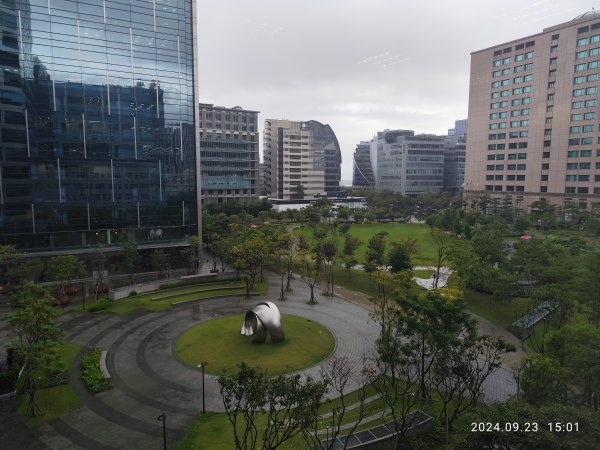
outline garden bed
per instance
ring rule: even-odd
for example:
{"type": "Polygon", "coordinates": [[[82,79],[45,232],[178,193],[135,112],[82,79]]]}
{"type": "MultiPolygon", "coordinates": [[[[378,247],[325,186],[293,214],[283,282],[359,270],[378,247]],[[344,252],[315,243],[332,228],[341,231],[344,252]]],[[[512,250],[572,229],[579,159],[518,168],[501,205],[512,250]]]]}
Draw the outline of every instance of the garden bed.
{"type": "Polygon", "coordinates": [[[81,362],[81,377],[84,384],[89,391],[95,394],[104,391],[113,387],[112,381],[108,378],[106,376],[101,366],[102,350],[98,348],[95,348],[83,355],[81,362]]]}

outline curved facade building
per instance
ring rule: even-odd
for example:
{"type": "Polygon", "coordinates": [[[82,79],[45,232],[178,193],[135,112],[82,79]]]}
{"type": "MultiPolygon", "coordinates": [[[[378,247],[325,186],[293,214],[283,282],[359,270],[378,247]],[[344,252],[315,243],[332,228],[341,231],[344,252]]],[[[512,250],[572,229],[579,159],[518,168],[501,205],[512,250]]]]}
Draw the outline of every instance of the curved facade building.
{"type": "Polygon", "coordinates": [[[188,235],[198,233],[198,196],[199,143],[196,117],[195,56],[195,1],[157,0],[153,2],[135,2],[112,0],[89,3],[77,0],[18,0],[0,5],[0,153],[0,244],[11,244],[28,251],[55,251],[102,246],[118,246],[127,241],[152,244],[158,241],[183,242],[188,235]]]}
{"type": "Polygon", "coordinates": [[[281,199],[293,199],[312,198],[316,196],[337,196],[341,177],[341,153],[338,141],[331,127],[316,121],[299,122],[286,120],[266,119],[265,123],[263,143],[264,150],[265,177],[267,182],[266,191],[271,197],[281,199]]]}

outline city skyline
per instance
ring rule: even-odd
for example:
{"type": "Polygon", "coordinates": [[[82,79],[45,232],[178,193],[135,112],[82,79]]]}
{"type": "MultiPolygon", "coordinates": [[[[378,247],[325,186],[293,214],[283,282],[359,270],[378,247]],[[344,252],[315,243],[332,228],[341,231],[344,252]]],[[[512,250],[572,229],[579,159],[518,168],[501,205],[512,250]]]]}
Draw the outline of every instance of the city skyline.
{"type": "Polygon", "coordinates": [[[382,129],[413,129],[418,133],[446,134],[456,120],[467,118],[470,59],[471,52],[542,31],[544,27],[568,21],[593,8],[593,2],[586,0],[552,2],[548,0],[525,2],[436,2],[427,5],[401,4],[383,0],[368,3],[356,1],[318,3],[312,0],[303,3],[301,8],[292,8],[290,3],[269,0],[248,4],[226,0],[218,2],[203,2],[198,18],[199,28],[200,101],[220,105],[235,106],[262,111],[258,123],[266,118],[298,120],[309,117],[331,126],[338,137],[342,153],[342,180],[352,180],[352,155],[357,143],[370,139],[382,129]],[[227,34],[222,31],[224,20],[227,24],[227,34]]]}

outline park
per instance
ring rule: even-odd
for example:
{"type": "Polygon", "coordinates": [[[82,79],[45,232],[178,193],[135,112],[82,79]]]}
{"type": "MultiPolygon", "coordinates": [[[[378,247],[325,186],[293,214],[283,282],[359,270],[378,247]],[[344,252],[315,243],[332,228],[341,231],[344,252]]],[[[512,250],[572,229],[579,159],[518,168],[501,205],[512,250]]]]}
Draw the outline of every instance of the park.
{"type": "MultiPolygon", "coordinates": [[[[244,264],[264,264],[235,242],[231,247],[238,260],[228,262],[230,277],[215,281],[211,263],[205,266],[206,282],[173,282],[156,291],[137,293],[125,285],[120,300],[101,299],[89,303],[84,312],[83,305],[68,306],[55,321],[66,334],[59,352],[68,368],[68,383],[39,389],[37,398],[41,414],[27,418],[25,401],[21,401],[19,411],[26,425],[12,414],[6,421],[6,435],[25,446],[43,445],[55,448],[154,448],[165,438],[169,448],[233,448],[231,429],[219,390],[219,376],[234,375],[241,361],[268,370],[270,375],[293,374],[318,378],[331,362],[344,358],[352,369],[351,382],[345,387],[351,406],[342,426],[347,432],[359,418],[355,415],[361,386],[360,375],[365,366],[365,357],[373,354],[382,330],[377,317],[377,302],[370,301],[381,295],[381,272],[390,280],[386,267],[378,265],[374,273],[367,273],[362,267],[372,254],[371,237],[380,235],[390,242],[414,240],[416,244],[411,263],[423,267],[412,271],[410,278],[430,278],[439,259],[439,246],[430,226],[422,224],[381,223],[352,225],[345,234],[358,238],[362,243],[355,249],[356,267],[345,267],[341,261],[323,266],[323,274],[314,287],[315,303],[309,301],[313,290],[301,265],[295,265],[289,291],[284,292],[285,256],[281,254],[264,265],[264,281],[260,281],[263,267],[246,268],[244,264]],[[283,315],[287,341],[259,348],[239,332],[244,313],[259,301],[275,302],[283,315]],[[102,373],[108,381],[96,392],[82,381],[82,361],[92,349],[99,349],[102,373]]],[[[466,308],[472,312],[480,332],[502,336],[512,343],[517,351],[503,354],[497,369],[482,381],[480,405],[505,401],[518,391],[513,369],[522,356],[535,351],[530,342],[521,342],[506,329],[519,314],[527,312],[529,299],[516,296],[511,301],[494,300],[493,294],[462,286],[466,308]]],[[[368,384],[368,401],[356,431],[377,427],[390,420],[385,403],[368,384]]],[[[316,430],[323,432],[328,415],[337,408],[335,392],[330,392],[328,399],[320,406],[316,430]]],[[[293,225],[286,228],[316,247],[320,239],[328,239],[306,225],[293,225]]],[[[412,410],[422,410],[435,417],[441,415],[440,405],[422,401],[411,405],[412,410]]],[[[462,282],[452,275],[438,288],[452,293],[462,282]]],[[[426,290],[413,282],[405,285],[408,296],[423,296],[426,290]]],[[[298,436],[283,444],[282,448],[301,448],[307,443],[298,436]]],[[[253,241],[253,233],[272,233],[267,226],[242,232],[253,241]]],[[[582,313],[576,311],[564,324],[583,321],[582,313]]],[[[541,326],[534,328],[534,338],[540,339],[541,326]]],[[[310,267],[315,261],[309,257],[303,261],[310,267]]],[[[461,409],[450,400],[450,408],[461,409]]]]}

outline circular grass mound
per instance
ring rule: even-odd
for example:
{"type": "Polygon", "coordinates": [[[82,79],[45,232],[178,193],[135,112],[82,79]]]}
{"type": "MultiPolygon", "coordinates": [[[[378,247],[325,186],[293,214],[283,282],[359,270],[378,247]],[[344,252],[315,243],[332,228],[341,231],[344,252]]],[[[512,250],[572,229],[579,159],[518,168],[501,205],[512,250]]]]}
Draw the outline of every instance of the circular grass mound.
{"type": "Polygon", "coordinates": [[[194,369],[202,361],[207,361],[206,371],[215,374],[236,371],[239,363],[244,361],[251,366],[259,366],[272,374],[276,374],[293,371],[312,366],[323,360],[333,351],[335,344],[334,336],[323,326],[306,318],[290,315],[282,315],[282,321],[286,340],[276,344],[269,342],[258,344],[251,342],[252,338],[241,334],[244,315],[234,315],[211,320],[197,325],[184,332],[178,339],[175,346],[176,355],[184,363],[194,369]]]}

